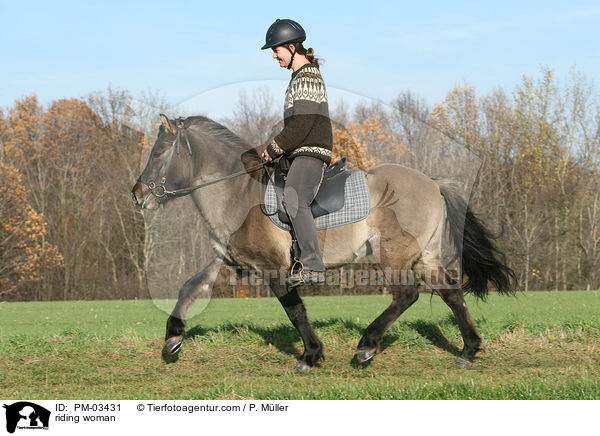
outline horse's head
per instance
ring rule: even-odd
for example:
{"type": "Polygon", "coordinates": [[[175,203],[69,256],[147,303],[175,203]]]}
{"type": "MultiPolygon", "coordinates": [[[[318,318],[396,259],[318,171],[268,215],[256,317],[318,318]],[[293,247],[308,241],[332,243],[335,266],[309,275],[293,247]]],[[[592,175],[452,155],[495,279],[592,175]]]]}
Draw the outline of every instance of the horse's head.
{"type": "Polygon", "coordinates": [[[184,132],[183,119],[171,120],[161,113],[161,123],[157,137],[149,156],[145,167],[132,190],[133,201],[138,206],[148,209],[155,209],[170,198],[168,191],[185,187],[187,183],[191,166],[191,161],[190,157],[191,151],[186,133],[184,132]]]}

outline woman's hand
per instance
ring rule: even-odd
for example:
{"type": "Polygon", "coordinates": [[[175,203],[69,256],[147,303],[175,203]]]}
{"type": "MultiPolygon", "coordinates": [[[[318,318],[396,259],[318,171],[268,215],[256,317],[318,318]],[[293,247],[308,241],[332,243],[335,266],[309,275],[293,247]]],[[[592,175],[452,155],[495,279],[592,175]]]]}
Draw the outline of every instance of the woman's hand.
{"type": "Polygon", "coordinates": [[[266,149],[265,149],[261,155],[262,159],[268,162],[272,161],[272,159],[269,155],[266,149]]]}

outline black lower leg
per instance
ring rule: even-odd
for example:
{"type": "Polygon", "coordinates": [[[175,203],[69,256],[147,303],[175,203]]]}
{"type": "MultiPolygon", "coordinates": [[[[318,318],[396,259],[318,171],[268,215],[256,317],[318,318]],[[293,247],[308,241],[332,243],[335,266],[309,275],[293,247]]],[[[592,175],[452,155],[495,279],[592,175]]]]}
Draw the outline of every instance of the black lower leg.
{"type": "Polygon", "coordinates": [[[166,334],[165,339],[178,336],[183,336],[185,329],[186,324],[185,321],[171,315],[168,319],[167,322],[166,334]]]}
{"type": "Polygon", "coordinates": [[[304,344],[304,352],[299,359],[310,366],[314,366],[319,360],[323,358],[323,349],[322,344],[314,332],[307,315],[306,309],[296,289],[292,289],[283,296],[278,298],[292,323],[300,334],[304,344]]]}
{"type": "Polygon", "coordinates": [[[458,289],[451,289],[447,290],[442,290],[438,291],[443,300],[451,309],[457,321],[464,343],[464,347],[460,356],[472,362],[475,355],[482,347],[482,339],[477,330],[474,323],[471,318],[467,308],[466,303],[462,294],[462,290],[458,289]]]}
{"type": "MultiPolygon", "coordinates": [[[[185,320],[188,308],[194,301],[200,293],[205,292],[209,289],[208,283],[213,283],[221,269],[222,263],[222,258],[217,258],[212,261],[201,271],[186,281],[180,289],[177,303],[167,321],[166,335],[165,340],[174,337],[183,336],[186,324],[185,320]]],[[[220,272],[224,273],[225,269],[220,272]]]]}
{"type": "Polygon", "coordinates": [[[403,289],[393,293],[393,300],[389,307],[367,327],[358,345],[358,350],[378,350],[383,336],[385,332],[396,319],[409,307],[417,300],[419,295],[417,289],[413,287],[403,287],[403,289]]]}

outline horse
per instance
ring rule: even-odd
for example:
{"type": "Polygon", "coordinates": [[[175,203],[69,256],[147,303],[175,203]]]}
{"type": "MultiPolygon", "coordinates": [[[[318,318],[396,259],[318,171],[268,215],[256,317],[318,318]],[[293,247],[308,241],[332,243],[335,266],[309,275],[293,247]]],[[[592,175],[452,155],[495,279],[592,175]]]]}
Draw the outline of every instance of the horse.
{"type": "MultiPolygon", "coordinates": [[[[416,170],[397,164],[380,164],[368,170],[366,176],[372,209],[364,220],[318,232],[320,246],[327,244],[323,260],[328,271],[357,261],[357,254],[370,250],[375,239],[379,249],[379,268],[414,272],[419,277],[428,277],[428,284],[450,308],[456,319],[465,345],[454,363],[463,369],[471,366],[477,352],[483,348],[482,339],[469,313],[463,294],[470,292],[484,301],[491,287],[503,294],[514,294],[515,273],[506,263],[506,257],[493,241],[496,237],[471,210],[456,184],[448,180],[435,180],[416,170]],[[442,263],[442,241],[448,236],[462,265],[459,279],[454,279],[442,263]],[[461,285],[463,274],[468,278],[461,285]]],[[[293,261],[290,254],[292,239],[289,232],[275,226],[266,215],[260,197],[265,188],[264,165],[259,152],[224,126],[204,116],[171,119],[161,114],[161,124],[147,163],[132,189],[133,202],[140,208],[155,209],[182,195],[190,195],[197,210],[206,224],[214,254],[207,266],[187,280],[180,289],[177,302],[167,321],[163,357],[175,356],[182,347],[186,325],[186,314],[189,307],[198,296],[209,291],[216,278],[232,268],[249,271],[288,271],[293,261]]],[[[396,319],[420,297],[417,282],[386,280],[392,296],[391,304],[364,330],[353,359],[362,364],[369,362],[380,350],[383,335],[396,319]]],[[[323,357],[323,346],[313,329],[298,289],[289,287],[277,277],[271,275],[266,282],[302,338],[304,349],[294,367],[300,371],[312,369],[323,357]]]]}

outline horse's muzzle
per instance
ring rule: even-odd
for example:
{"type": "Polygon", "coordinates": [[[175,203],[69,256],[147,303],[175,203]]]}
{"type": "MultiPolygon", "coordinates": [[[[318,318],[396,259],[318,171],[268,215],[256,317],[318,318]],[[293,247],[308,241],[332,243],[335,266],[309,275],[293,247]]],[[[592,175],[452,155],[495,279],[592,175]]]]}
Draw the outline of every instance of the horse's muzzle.
{"type": "Polygon", "coordinates": [[[135,205],[142,208],[146,206],[145,202],[146,203],[151,195],[150,189],[145,185],[138,180],[133,187],[131,192],[133,201],[135,205]]]}

